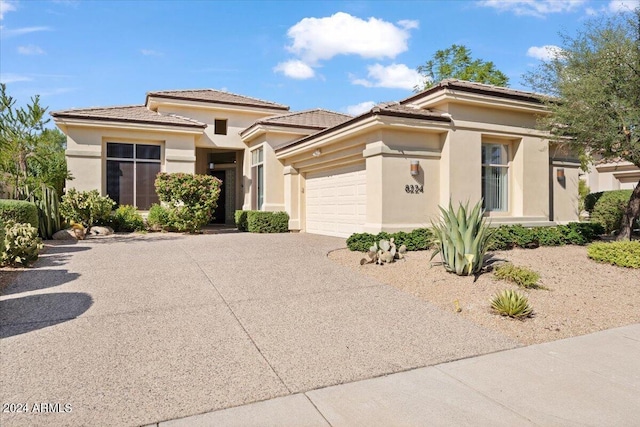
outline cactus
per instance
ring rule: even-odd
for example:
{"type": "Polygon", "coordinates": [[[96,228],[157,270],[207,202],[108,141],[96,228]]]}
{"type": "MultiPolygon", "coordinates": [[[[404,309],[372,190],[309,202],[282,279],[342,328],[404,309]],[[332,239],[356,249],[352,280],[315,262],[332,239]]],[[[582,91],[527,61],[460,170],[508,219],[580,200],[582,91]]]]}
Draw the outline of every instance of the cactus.
{"type": "Polygon", "coordinates": [[[370,263],[374,263],[380,265],[393,262],[397,259],[402,259],[407,250],[405,245],[403,245],[398,249],[394,242],[394,238],[390,238],[389,240],[380,240],[379,244],[374,243],[369,249],[367,255],[370,259],[362,258],[360,264],[362,265],[370,263]]]}
{"type": "Polygon", "coordinates": [[[39,192],[31,192],[29,196],[29,201],[35,203],[38,209],[39,229],[39,233],[43,239],[51,239],[54,233],[61,229],[60,221],[59,204],[58,194],[55,189],[44,184],[42,184],[39,192]]]}
{"type": "Polygon", "coordinates": [[[433,229],[437,238],[436,242],[437,246],[431,256],[431,260],[439,253],[442,258],[445,269],[458,275],[470,275],[479,273],[484,264],[484,256],[488,248],[489,240],[491,236],[487,222],[483,217],[482,199],[474,207],[468,214],[468,203],[464,206],[460,204],[456,213],[450,202],[448,211],[440,207],[442,217],[439,223],[433,225],[433,229]]]}

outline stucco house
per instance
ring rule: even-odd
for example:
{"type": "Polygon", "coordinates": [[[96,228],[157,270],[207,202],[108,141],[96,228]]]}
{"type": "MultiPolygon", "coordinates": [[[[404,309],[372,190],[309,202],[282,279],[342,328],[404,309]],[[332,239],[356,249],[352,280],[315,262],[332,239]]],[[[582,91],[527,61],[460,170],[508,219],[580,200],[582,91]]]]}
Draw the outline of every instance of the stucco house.
{"type": "Polygon", "coordinates": [[[584,176],[585,181],[589,187],[591,192],[595,192],[615,190],[633,190],[637,185],[640,180],[640,170],[630,162],[620,160],[616,161],[605,161],[601,160],[595,162],[584,176]]]}
{"type": "Polygon", "coordinates": [[[439,215],[438,205],[469,201],[473,204],[483,196],[487,213],[493,224],[549,225],[577,220],[579,159],[549,141],[535,128],[536,116],[546,112],[534,93],[457,80],[447,80],[401,101],[381,104],[356,117],[320,109],[292,112],[285,105],[215,90],[156,91],[147,94],[145,105],[59,111],[52,113],[58,127],[68,136],[67,155],[68,166],[75,179],[66,185],[82,190],[97,189],[122,204],[133,204],[143,211],[158,200],[152,185],[157,172],[185,172],[216,175],[224,182],[215,221],[232,224],[235,209],[251,209],[289,212],[291,230],[344,237],[356,232],[398,231],[427,226],[439,215]]]}

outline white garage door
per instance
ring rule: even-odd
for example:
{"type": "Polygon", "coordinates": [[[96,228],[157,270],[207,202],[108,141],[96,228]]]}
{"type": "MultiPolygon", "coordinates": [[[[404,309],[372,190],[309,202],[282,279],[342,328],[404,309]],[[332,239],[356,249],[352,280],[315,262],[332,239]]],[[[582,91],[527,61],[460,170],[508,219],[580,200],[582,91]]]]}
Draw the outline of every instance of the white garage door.
{"type": "Polygon", "coordinates": [[[365,165],[361,164],[319,173],[308,173],[306,179],[306,232],[311,233],[343,237],[347,237],[355,232],[361,232],[366,218],[366,180],[365,165]]]}

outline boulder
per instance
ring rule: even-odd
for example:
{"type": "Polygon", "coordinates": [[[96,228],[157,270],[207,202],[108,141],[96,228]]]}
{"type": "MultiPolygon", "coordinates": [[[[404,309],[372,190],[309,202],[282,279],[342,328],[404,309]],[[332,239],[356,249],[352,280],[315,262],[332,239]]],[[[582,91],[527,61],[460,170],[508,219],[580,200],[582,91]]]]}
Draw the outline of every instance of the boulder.
{"type": "Polygon", "coordinates": [[[111,235],[115,232],[114,231],[111,227],[105,226],[92,226],[89,233],[92,236],[104,236],[111,235]]]}
{"type": "Polygon", "coordinates": [[[61,230],[53,234],[52,238],[55,240],[75,240],[77,239],[76,234],[73,229],[64,229],[66,230],[61,230]]]}

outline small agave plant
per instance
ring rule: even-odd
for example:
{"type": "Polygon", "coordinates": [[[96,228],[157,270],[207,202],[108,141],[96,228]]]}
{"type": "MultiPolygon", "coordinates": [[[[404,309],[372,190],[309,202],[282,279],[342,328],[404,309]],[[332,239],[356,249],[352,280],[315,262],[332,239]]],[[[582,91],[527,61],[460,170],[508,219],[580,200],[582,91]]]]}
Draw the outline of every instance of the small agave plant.
{"type": "Polygon", "coordinates": [[[512,318],[523,319],[533,315],[533,310],[528,301],[527,297],[519,292],[508,289],[496,294],[491,301],[491,308],[498,314],[512,318]]]}
{"type": "Polygon", "coordinates": [[[362,265],[370,263],[374,263],[382,266],[385,263],[389,263],[394,262],[395,259],[402,259],[407,250],[405,245],[401,245],[400,248],[396,248],[393,237],[389,240],[382,240],[377,244],[374,242],[372,246],[371,246],[367,255],[370,259],[362,258],[360,264],[362,265]]]}
{"type": "Polygon", "coordinates": [[[456,212],[450,202],[448,211],[440,207],[442,217],[439,223],[432,223],[434,233],[436,237],[436,248],[432,254],[431,260],[440,253],[445,269],[458,275],[472,275],[481,271],[484,263],[484,256],[488,248],[491,236],[488,225],[484,216],[484,210],[482,206],[482,200],[480,200],[469,213],[468,208],[468,202],[464,207],[461,203],[456,212]]]}

